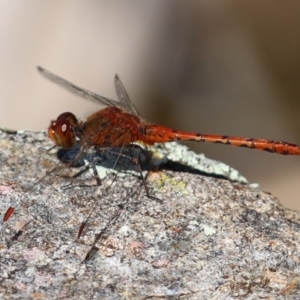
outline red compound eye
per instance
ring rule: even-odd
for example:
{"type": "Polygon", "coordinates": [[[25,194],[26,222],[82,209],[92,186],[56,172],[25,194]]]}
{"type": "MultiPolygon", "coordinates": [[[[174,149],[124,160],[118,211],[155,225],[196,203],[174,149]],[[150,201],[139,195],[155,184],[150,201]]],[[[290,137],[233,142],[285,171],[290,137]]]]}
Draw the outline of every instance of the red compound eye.
{"type": "Polygon", "coordinates": [[[73,114],[69,112],[62,113],[64,114],[59,115],[56,121],[51,121],[50,125],[48,129],[48,135],[49,137],[56,145],[65,149],[71,148],[74,144],[75,142],[75,138],[73,128],[78,125],[78,123],[77,119],[73,114]]]}

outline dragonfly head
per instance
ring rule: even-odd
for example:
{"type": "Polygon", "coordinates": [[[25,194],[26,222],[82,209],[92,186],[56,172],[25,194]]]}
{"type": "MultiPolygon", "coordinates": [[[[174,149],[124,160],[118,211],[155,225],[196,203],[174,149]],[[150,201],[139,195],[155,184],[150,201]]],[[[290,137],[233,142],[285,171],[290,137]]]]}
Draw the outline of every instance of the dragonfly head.
{"type": "Polygon", "coordinates": [[[69,149],[70,148],[74,145],[75,141],[75,132],[76,128],[78,125],[78,121],[74,114],[73,114],[69,112],[65,112],[58,116],[58,117],[55,121],[51,121],[50,125],[48,129],[48,135],[51,140],[58,146],[65,149],[69,149]]]}

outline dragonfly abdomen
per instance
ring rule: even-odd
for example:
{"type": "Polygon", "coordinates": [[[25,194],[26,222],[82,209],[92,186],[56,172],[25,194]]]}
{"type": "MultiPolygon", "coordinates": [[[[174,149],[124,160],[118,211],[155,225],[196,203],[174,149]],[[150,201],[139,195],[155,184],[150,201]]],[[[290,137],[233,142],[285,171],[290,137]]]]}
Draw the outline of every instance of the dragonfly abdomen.
{"type": "Polygon", "coordinates": [[[263,139],[259,139],[229,136],[204,134],[188,132],[173,130],[169,128],[163,126],[157,125],[145,125],[140,129],[141,135],[141,140],[148,144],[160,143],[174,141],[193,141],[213,143],[218,143],[226,145],[231,145],[240,147],[244,147],[254,149],[285,155],[300,155],[300,148],[298,145],[282,141],[276,141],[263,139]]]}

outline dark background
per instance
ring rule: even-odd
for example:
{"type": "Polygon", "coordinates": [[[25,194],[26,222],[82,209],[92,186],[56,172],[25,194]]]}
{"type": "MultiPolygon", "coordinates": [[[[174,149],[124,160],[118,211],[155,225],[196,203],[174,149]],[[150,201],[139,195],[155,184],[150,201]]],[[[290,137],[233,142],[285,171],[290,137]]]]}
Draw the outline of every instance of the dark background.
{"type": "MultiPolygon", "coordinates": [[[[46,129],[50,121],[65,111],[71,111],[83,119],[100,107],[78,98],[43,79],[35,69],[38,64],[81,86],[108,97],[115,98],[113,79],[115,72],[119,74],[131,98],[145,119],[177,129],[199,132],[284,140],[300,144],[300,123],[299,119],[300,105],[300,17],[300,1],[264,1],[155,1],[63,1],[47,2],[28,0],[24,1],[0,1],[0,126],[18,129],[46,129]]],[[[261,188],[276,195],[285,206],[300,209],[300,157],[287,157],[240,148],[191,143],[190,147],[199,152],[204,152],[208,157],[220,160],[236,168],[252,182],[260,182],[261,188]]]]}

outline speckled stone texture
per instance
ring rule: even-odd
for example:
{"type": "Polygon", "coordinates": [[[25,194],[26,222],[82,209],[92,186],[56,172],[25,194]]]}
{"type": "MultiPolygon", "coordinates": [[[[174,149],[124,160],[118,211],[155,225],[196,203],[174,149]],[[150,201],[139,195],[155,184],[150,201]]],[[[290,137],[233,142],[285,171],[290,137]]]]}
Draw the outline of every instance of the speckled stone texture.
{"type": "Polygon", "coordinates": [[[234,170],[224,165],[194,154],[179,146],[167,146],[163,149],[171,155],[162,159],[161,171],[148,173],[147,185],[153,198],[147,197],[141,180],[137,174],[123,174],[116,178],[112,174],[103,179],[100,187],[96,186],[89,172],[73,179],[61,177],[70,173],[65,170],[61,171],[55,155],[40,151],[39,147],[49,148],[52,144],[43,133],[26,132],[14,134],[0,132],[0,203],[2,216],[10,205],[15,206],[15,211],[7,222],[2,222],[0,230],[0,299],[300,299],[300,265],[299,260],[300,214],[284,208],[271,194],[263,192],[251,185],[234,170]],[[197,165],[192,169],[193,161],[185,168],[187,157],[178,157],[178,153],[197,160],[199,165],[212,166],[204,170],[197,165]],[[80,223],[87,221],[81,237],[77,239],[80,223]],[[49,172],[55,166],[61,176],[56,176],[49,172]]]}

